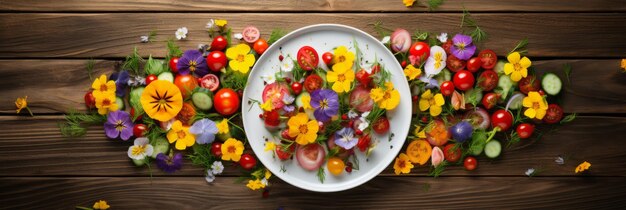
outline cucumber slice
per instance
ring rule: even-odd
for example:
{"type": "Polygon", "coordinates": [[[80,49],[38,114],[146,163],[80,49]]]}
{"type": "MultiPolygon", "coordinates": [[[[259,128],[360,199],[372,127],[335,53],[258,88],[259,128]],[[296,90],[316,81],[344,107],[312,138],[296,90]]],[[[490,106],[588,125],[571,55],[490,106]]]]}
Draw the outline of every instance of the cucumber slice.
{"type": "Polygon", "coordinates": [[[556,95],[561,91],[562,87],[562,82],[560,78],[556,75],[553,73],[548,73],[544,75],[541,84],[542,82],[542,87],[545,92],[550,95],[556,95]]]}
{"type": "Polygon", "coordinates": [[[297,96],[295,102],[295,103],[298,108],[303,106],[302,98],[305,96],[309,96],[310,98],[310,94],[307,92],[303,92],[297,96]]]}
{"type": "Polygon", "coordinates": [[[170,72],[164,72],[160,74],[159,74],[157,78],[160,80],[164,80],[169,81],[173,83],[174,81],[174,75],[170,72]]]}
{"type": "Polygon", "coordinates": [[[500,75],[504,75],[505,73],[504,74],[504,69],[505,61],[503,60],[498,60],[498,61],[495,66],[494,69],[494,71],[500,75]]]}
{"type": "Polygon", "coordinates": [[[116,101],[115,101],[118,107],[118,110],[124,110],[125,106],[124,108],[124,102],[122,98],[118,97],[116,97],[116,101]]]}
{"type": "Polygon", "coordinates": [[[193,93],[191,98],[193,103],[196,107],[197,108],[204,111],[211,109],[213,105],[213,102],[211,96],[205,92],[201,91],[197,92],[195,92],[193,93]]]}
{"type": "Polygon", "coordinates": [[[137,166],[144,166],[142,165],[146,164],[147,160],[146,162],[146,158],[140,160],[132,159],[131,159],[133,163],[137,166]]]}
{"type": "Polygon", "coordinates": [[[484,150],[486,156],[490,158],[495,158],[499,156],[501,152],[501,144],[499,141],[495,140],[492,140],[486,144],[484,150]]]}
{"type": "Polygon", "coordinates": [[[136,87],[131,90],[129,96],[130,107],[131,105],[135,110],[138,113],[142,113],[144,112],[143,107],[140,102],[140,98],[144,90],[144,87],[136,87]]]}
{"type": "Polygon", "coordinates": [[[158,137],[153,143],[153,151],[152,158],[156,158],[156,156],[160,153],[167,154],[170,145],[167,139],[163,137],[158,137]]]}
{"type": "Polygon", "coordinates": [[[435,76],[435,78],[438,82],[438,84],[440,84],[446,81],[450,81],[452,76],[451,77],[451,73],[448,69],[444,68],[440,73],[435,76]]]}
{"type": "Polygon", "coordinates": [[[501,99],[503,99],[503,100],[507,98],[509,93],[511,89],[514,85],[513,81],[511,80],[509,76],[505,75],[501,75],[499,78],[498,82],[498,86],[500,90],[499,92],[501,95],[501,99]]]}
{"type": "Polygon", "coordinates": [[[508,109],[515,110],[520,109],[522,106],[522,102],[525,95],[521,93],[517,92],[509,99],[509,100],[506,106],[505,110],[510,110],[508,109]]]}

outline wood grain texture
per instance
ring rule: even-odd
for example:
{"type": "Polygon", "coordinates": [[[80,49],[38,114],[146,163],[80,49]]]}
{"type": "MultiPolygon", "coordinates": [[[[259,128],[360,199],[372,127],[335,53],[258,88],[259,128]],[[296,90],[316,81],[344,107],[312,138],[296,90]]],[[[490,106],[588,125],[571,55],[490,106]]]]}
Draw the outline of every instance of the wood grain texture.
{"type": "Polygon", "coordinates": [[[317,193],[302,190],[278,180],[271,182],[270,196],[266,199],[261,198],[261,192],[247,190],[243,184],[234,184],[235,178],[219,178],[210,185],[200,178],[187,177],[165,178],[128,177],[112,178],[30,178],[8,177],[0,179],[0,204],[7,209],[72,209],[75,205],[90,206],[96,201],[104,198],[113,209],[276,209],[280,207],[287,209],[318,209],[322,206],[326,209],[431,209],[524,209],[528,208],[585,209],[617,209],[626,205],[624,188],[626,184],[622,178],[606,178],[584,177],[557,178],[497,177],[484,178],[464,177],[419,178],[413,177],[378,177],[363,185],[347,191],[332,193],[317,193]]]}
{"type": "MultiPolygon", "coordinates": [[[[85,69],[86,60],[54,60],[0,60],[0,78],[4,78],[0,86],[3,91],[0,100],[0,113],[11,114],[15,113],[15,107],[13,101],[18,97],[29,96],[29,106],[34,113],[63,113],[71,109],[77,109],[81,111],[85,111],[83,96],[90,86],[91,82],[85,69]]],[[[541,73],[549,71],[560,74],[562,78],[567,78],[563,75],[562,64],[572,64],[571,85],[565,81],[562,103],[566,113],[626,113],[626,93],[620,90],[626,89],[626,77],[619,70],[619,60],[610,60],[550,60],[533,62],[534,67],[541,73]]],[[[117,68],[119,62],[103,60],[96,60],[93,74],[95,78],[102,73],[109,74],[117,68]]]]}
{"type": "MultiPolygon", "coordinates": [[[[406,28],[412,31],[418,29],[435,33],[446,32],[453,34],[460,31],[461,14],[438,14],[357,13],[343,14],[307,13],[291,14],[247,13],[243,14],[223,13],[207,14],[197,13],[160,13],[156,14],[142,13],[44,13],[38,14],[26,13],[0,14],[0,24],[3,28],[0,34],[0,57],[7,58],[52,57],[79,58],[102,57],[125,57],[136,44],[143,55],[165,56],[164,42],[145,44],[139,43],[139,37],[155,29],[158,33],[157,40],[165,40],[172,37],[177,28],[185,26],[189,29],[188,40],[179,42],[183,48],[195,48],[201,43],[209,43],[210,39],[205,31],[205,23],[212,18],[227,19],[235,32],[241,31],[247,25],[256,25],[266,38],[273,28],[279,27],[290,30],[317,23],[336,23],[350,25],[374,34],[373,28],[369,25],[381,20],[388,28],[406,28]],[[24,27],[25,22],[29,27],[24,27]]],[[[515,14],[474,14],[473,16],[490,37],[484,44],[484,48],[491,48],[501,55],[508,53],[520,39],[528,38],[530,57],[620,57],[626,54],[626,44],[623,40],[623,33],[626,29],[626,24],[622,23],[626,17],[625,13],[562,13],[530,14],[517,13],[515,14]]]]}
{"type": "MultiPolygon", "coordinates": [[[[91,127],[85,137],[70,139],[61,136],[56,125],[63,119],[57,116],[25,117],[2,116],[0,120],[0,176],[149,176],[147,167],[136,168],[128,158],[126,153],[132,141],[111,140],[106,138],[100,125],[91,127]]],[[[505,151],[501,158],[495,160],[479,157],[480,166],[478,170],[469,173],[460,166],[449,167],[443,176],[523,176],[527,168],[534,168],[541,170],[540,176],[573,176],[574,167],[583,161],[593,162],[592,176],[624,176],[626,172],[626,147],[615,146],[626,139],[620,128],[626,127],[626,118],[600,117],[579,117],[573,123],[560,127],[552,133],[547,133],[542,139],[522,142],[516,147],[505,151]],[[566,160],[566,165],[556,165],[553,160],[559,155],[563,155],[566,160]]],[[[200,177],[204,176],[201,168],[192,165],[187,160],[182,170],[172,175],[167,175],[153,166],[154,176],[193,176],[200,177]]],[[[413,171],[415,176],[425,176],[429,172],[427,167],[416,167],[413,171]]],[[[227,167],[226,176],[237,176],[241,174],[237,167],[227,167]]],[[[391,167],[381,174],[385,176],[394,174],[391,167]]]]}
{"type": "MultiPolygon", "coordinates": [[[[405,7],[400,0],[311,0],[307,1],[287,0],[270,0],[252,1],[238,0],[230,1],[208,0],[180,0],[176,1],[160,0],[140,0],[136,1],[120,0],[97,0],[91,1],[71,0],[49,1],[26,0],[20,1],[0,0],[0,10],[7,11],[43,11],[47,12],[66,11],[95,12],[120,11],[161,11],[165,12],[180,11],[209,12],[255,12],[259,11],[268,12],[294,12],[298,11],[317,12],[419,12],[428,11],[424,0],[422,6],[417,4],[411,8],[405,7]]],[[[558,1],[532,0],[502,0],[485,2],[481,0],[446,0],[435,12],[456,12],[461,11],[465,8],[473,12],[509,11],[514,12],[568,12],[575,11],[580,12],[607,11],[626,11],[626,6],[622,0],[604,0],[588,1],[584,0],[558,1]]]]}

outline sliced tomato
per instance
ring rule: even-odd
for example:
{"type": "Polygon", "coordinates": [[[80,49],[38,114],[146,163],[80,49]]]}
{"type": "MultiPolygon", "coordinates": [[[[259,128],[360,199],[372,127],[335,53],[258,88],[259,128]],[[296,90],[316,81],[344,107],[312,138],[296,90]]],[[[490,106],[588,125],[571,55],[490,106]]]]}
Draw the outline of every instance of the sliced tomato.
{"type": "Polygon", "coordinates": [[[499,78],[496,72],[492,70],[485,70],[479,75],[478,82],[478,86],[484,91],[490,91],[494,89],[498,84],[499,78]]]}
{"type": "Polygon", "coordinates": [[[482,62],[482,68],[487,69],[493,69],[497,62],[497,56],[495,52],[489,49],[487,49],[481,51],[478,56],[482,62]]]}
{"type": "Polygon", "coordinates": [[[252,26],[247,26],[249,27],[244,28],[242,33],[244,41],[249,42],[247,43],[252,43],[256,42],[259,38],[260,37],[260,33],[258,29],[256,27],[252,26]]]}
{"type": "Polygon", "coordinates": [[[451,54],[447,57],[446,64],[448,65],[446,65],[448,69],[454,72],[456,72],[465,68],[467,62],[459,59],[455,56],[451,54]]]}
{"type": "Polygon", "coordinates": [[[219,79],[216,75],[212,74],[206,74],[206,75],[201,78],[200,78],[199,82],[201,87],[205,88],[211,91],[214,91],[218,89],[220,83],[219,79]]]}
{"type": "Polygon", "coordinates": [[[543,121],[549,124],[552,124],[560,122],[563,116],[563,110],[559,105],[555,104],[549,104],[546,114],[543,119],[543,121]]]}
{"type": "Polygon", "coordinates": [[[310,93],[321,88],[323,85],[324,80],[318,75],[316,74],[312,74],[308,76],[307,76],[304,82],[304,86],[306,90],[310,93]]]}
{"type": "Polygon", "coordinates": [[[526,77],[521,79],[518,83],[519,88],[522,93],[527,94],[532,91],[539,91],[541,88],[540,81],[533,75],[529,75],[526,77]]]}
{"type": "Polygon", "coordinates": [[[310,71],[316,68],[317,68],[319,62],[319,58],[318,54],[316,50],[310,46],[303,46],[298,50],[297,55],[297,61],[299,65],[303,70],[310,71]]]}
{"type": "Polygon", "coordinates": [[[274,109],[279,109],[283,107],[284,105],[283,99],[285,95],[289,94],[289,88],[286,84],[278,82],[277,82],[270,84],[265,86],[265,87],[262,94],[262,99],[264,103],[268,100],[271,100],[272,105],[274,109]]]}

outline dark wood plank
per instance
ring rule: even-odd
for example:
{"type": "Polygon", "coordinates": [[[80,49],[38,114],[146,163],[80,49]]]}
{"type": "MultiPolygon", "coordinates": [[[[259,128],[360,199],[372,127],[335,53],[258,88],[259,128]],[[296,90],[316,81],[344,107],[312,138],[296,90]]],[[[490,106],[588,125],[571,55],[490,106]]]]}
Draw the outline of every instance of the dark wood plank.
{"type": "MultiPolygon", "coordinates": [[[[92,126],[85,137],[73,139],[64,138],[59,133],[57,125],[62,119],[56,116],[24,117],[2,116],[0,122],[0,176],[148,176],[148,168],[136,168],[128,158],[126,152],[132,141],[108,140],[100,126],[92,126]]],[[[576,165],[583,161],[593,162],[592,175],[597,176],[623,176],[626,172],[626,147],[616,146],[625,139],[619,128],[626,126],[626,118],[602,117],[580,117],[572,123],[561,127],[553,133],[548,133],[542,140],[522,142],[518,147],[505,151],[500,159],[491,160],[481,157],[479,169],[469,173],[460,166],[449,167],[443,175],[462,176],[523,176],[527,168],[541,169],[540,176],[574,176],[573,171],[576,165]],[[565,165],[557,165],[553,161],[559,154],[567,158],[565,165]],[[602,139],[601,136],[612,137],[602,139]]],[[[202,169],[185,162],[183,169],[172,176],[203,176],[202,169]]],[[[413,171],[415,176],[425,176],[429,171],[424,167],[416,167],[413,171]]],[[[240,174],[236,167],[227,167],[226,176],[236,176],[240,174]]],[[[166,175],[154,167],[154,176],[166,175]]],[[[394,172],[390,167],[382,175],[390,175],[394,172]]]]}
{"type": "MultiPolygon", "coordinates": [[[[418,14],[376,13],[326,14],[322,13],[298,14],[287,13],[277,14],[255,13],[238,14],[226,13],[204,14],[172,13],[145,14],[129,13],[68,14],[48,13],[36,14],[28,13],[0,14],[0,25],[4,26],[0,34],[0,57],[9,58],[50,57],[77,57],[81,58],[98,57],[122,57],[130,53],[134,45],[138,45],[143,55],[165,56],[164,43],[139,44],[139,36],[148,34],[152,30],[157,30],[159,34],[158,39],[163,40],[173,36],[178,27],[187,26],[190,31],[187,41],[179,42],[184,48],[196,48],[198,44],[210,42],[204,27],[209,18],[221,18],[229,20],[234,31],[240,31],[244,27],[251,24],[257,26],[265,37],[276,27],[292,30],[305,26],[318,23],[336,23],[350,25],[374,34],[373,28],[369,25],[381,20],[389,28],[403,27],[412,30],[419,29],[432,32],[448,32],[452,34],[460,31],[461,14],[422,13],[418,14]],[[26,22],[29,27],[23,27],[26,22]]],[[[626,43],[623,39],[623,33],[626,29],[623,21],[626,17],[625,13],[555,13],[541,14],[537,13],[519,14],[474,14],[475,18],[491,38],[483,44],[487,48],[493,48],[498,54],[502,55],[510,51],[519,40],[526,38],[530,39],[529,52],[532,57],[620,57],[626,54],[626,43]]]]}
{"type": "MultiPolygon", "coordinates": [[[[3,81],[0,85],[4,97],[0,97],[0,113],[9,114],[15,113],[15,107],[13,101],[18,97],[29,96],[29,105],[34,113],[63,113],[70,109],[85,110],[84,105],[83,94],[90,86],[91,81],[85,69],[86,60],[0,60],[0,77],[3,81]]],[[[541,72],[550,71],[562,74],[562,65],[568,63],[572,65],[573,69],[571,76],[572,85],[565,85],[563,96],[563,103],[565,111],[569,113],[626,113],[626,93],[620,90],[626,89],[626,79],[619,70],[619,60],[548,60],[534,62],[535,68],[541,72]]],[[[103,73],[110,74],[116,67],[118,62],[102,60],[96,60],[93,74],[94,78],[103,73]]]]}
{"type": "Polygon", "coordinates": [[[219,178],[212,184],[205,183],[204,179],[195,177],[155,178],[151,180],[147,177],[139,178],[30,178],[8,177],[0,179],[0,188],[5,189],[0,192],[0,204],[6,209],[72,209],[75,205],[90,206],[96,201],[104,198],[113,209],[274,209],[281,207],[288,209],[318,209],[321,205],[326,209],[364,208],[369,209],[519,209],[533,208],[582,209],[610,209],[625,205],[626,183],[622,178],[575,177],[567,178],[487,177],[479,178],[465,177],[427,178],[403,177],[378,177],[363,185],[347,191],[332,193],[318,193],[302,190],[280,181],[273,181],[269,198],[263,199],[259,191],[250,191],[242,184],[233,184],[235,178],[219,178]]]}
{"type": "MultiPolygon", "coordinates": [[[[240,0],[224,2],[215,0],[203,1],[186,0],[182,1],[150,0],[129,1],[125,0],[99,0],[93,1],[65,0],[52,2],[31,0],[18,1],[0,0],[0,10],[9,11],[40,11],[44,12],[67,11],[93,12],[112,11],[162,11],[166,12],[179,11],[212,12],[241,11],[291,12],[295,11],[326,12],[421,12],[429,10],[423,5],[407,8],[398,0],[377,1],[373,0],[323,0],[301,1],[292,0],[282,1],[277,0],[247,1],[240,0]]],[[[602,0],[592,1],[578,0],[566,1],[522,0],[500,0],[486,3],[480,0],[466,0],[462,1],[448,0],[435,11],[439,12],[462,11],[464,7],[469,10],[475,12],[505,11],[542,12],[582,11],[586,12],[597,11],[625,11],[626,7],[621,0],[602,0]]]]}

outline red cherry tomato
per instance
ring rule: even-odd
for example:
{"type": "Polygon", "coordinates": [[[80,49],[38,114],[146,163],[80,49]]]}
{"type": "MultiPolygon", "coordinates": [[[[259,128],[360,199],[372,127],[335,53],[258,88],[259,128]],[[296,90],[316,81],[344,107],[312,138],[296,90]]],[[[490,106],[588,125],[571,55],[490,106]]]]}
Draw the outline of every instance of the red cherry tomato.
{"type": "Polygon", "coordinates": [[[511,113],[503,109],[501,109],[494,112],[491,117],[491,124],[493,128],[499,127],[501,131],[505,131],[509,129],[512,125],[513,121],[513,117],[511,113]]]}
{"type": "Polygon", "coordinates": [[[478,56],[481,59],[482,63],[482,68],[487,69],[493,69],[497,62],[497,55],[491,50],[487,49],[481,51],[478,56]]]}
{"type": "Polygon", "coordinates": [[[376,121],[372,124],[372,127],[375,132],[382,135],[383,134],[387,133],[389,131],[390,125],[389,121],[385,116],[381,117],[376,121]]]}
{"type": "Polygon", "coordinates": [[[198,80],[201,87],[205,88],[211,91],[216,91],[220,84],[219,78],[216,75],[212,74],[207,74],[198,80]]]}
{"type": "Polygon", "coordinates": [[[467,61],[467,68],[470,72],[474,73],[478,71],[481,67],[482,66],[482,62],[480,58],[478,57],[473,57],[467,61]]]}
{"type": "Polygon", "coordinates": [[[466,64],[466,61],[461,60],[451,54],[449,54],[446,61],[446,66],[450,71],[455,72],[456,72],[465,68],[466,64]]]}
{"type": "Polygon", "coordinates": [[[527,123],[522,123],[517,126],[516,131],[518,135],[521,139],[525,139],[530,137],[533,134],[535,127],[533,124],[527,123]]]}
{"type": "Polygon", "coordinates": [[[490,91],[494,89],[498,84],[499,78],[496,72],[492,70],[485,70],[479,75],[478,82],[478,86],[484,91],[490,91]]]}
{"type": "Polygon", "coordinates": [[[258,55],[261,55],[268,49],[269,45],[265,39],[261,38],[259,38],[254,44],[253,48],[258,55]]]}
{"type": "Polygon", "coordinates": [[[287,160],[291,158],[292,157],[295,150],[295,145],[292,144],[289,148],[285,149],[283,149],[284,147],[285,146],[281,145],[276,146],[275,153],[276,151],[276,156],[281,160],[287,160]]]}
{"type": "Polygon", "coordinates": [[[222,88],[215,94],[214,99],[214,106],[217,112],[221,114],[222,115],[231,115],[235,113],[239,108],[240,104],[240,100],[238,94],[234,90],[227,88],[222,88]]]}
{"type": "Polygon", "coordinates": [[[491,92],[485,94],[482,99],[481,101],[483,106],[488,110],[494,107],[497,103],[499,99],[499,95],[495,93],[491,92]]]}
{"type": "Polygon", "coordinates": [[[444,156],[447,161],[453,163],[458,162],[461,157],[462,153],[460,147],[458,147],[455,149],[454,150],[455,144],[447,144],[444,148],[444,156]]]}
{"type": "Polygon", "coordinates": [[[546,114],[543,119],[543,121],[549,124],[552,124],[560,122],[563,116],[563,110],[559,105],[555,104],[549,104],[546,114]]]}
{"type": "Polygon", "coordinates": [[[191,74],[186,74],[188,75],[179,75],[175,77],[174,83],[180,90],[183,97],[184,98],[185,98],[190,95],[191,92],[198,86],[197,81],[191,74]]]}
{"type": "Polygon", "coordinates": [[[145,134],[148,128],[145,124],[135,124],[133,128],[133,135],[136,137],[143,137],[145,134]]]}
{"type": "Polygon", "coordinates": [[[221,148],[222,144],[223,143],[219,142],[216,141],[211,144],[211,152],[214,156],[219,157],[222,155],[221,148]]]}
{"type": "Polygon", "coordinates": [[[136,113],[135,109],[131,107],[130,113],[131,119],[136,119],[133,121],[141,121],[142,119],[142,115],[137,116],[135,115],[139,113],[136,113]]]}
{"type": "Polygon", "coordinates": [[[478,162],[475,157],[469,156],[465,158],[464,162],[464,166],[466,170],[471,171],[476,169],[478,164],[478,162]]]}
{"type": "Polygon", "coordinates": [[[319,62],[319,58],[316,50],[310,46],[303,46],[298,50],[297,55],[297,61],[299,65],[303,70],[310,71],[316,68],[317,68],[319,62]]]}
{"type": "Polygon", "coordinates": [[[299,95],[302,91],[303,88],[301,83],[297,82],[293,82],[291,85],[291,88],[293,92],[295,95],[299,95]]]}
{"type": "Polygon", "coordinates": [[[428,44],[424,42],[417,42],[412,45],[409,51],[409,54],[416,57],[417,58],[417,62],[416,63],[420,64],[426,60],[429,56],[430,52],[430,48],[428,44]]]}
{"type": "Polygon", "coordinates": [[[309,93],[313,92],[313,91],[321,88],[322,86],[323,80],[319,75],[315,74],[310,74],[312,75],[307,76],[304,82],[304,87],[309,93]]]}
{"type": "Polygon", "coordinates": [[[523,78],[518,82],[518,86],[521,92],[525,94],[527,94],[532,91],[537,91],[541,90],[541,88],[540,81],[533,75],[528,75],[527,77],[523,78]]]}
{"type": "Polygon", "coordinates": [[[179,60],[179,58],[177,57],[172,57],[169,62],[169,65],[170,69],[174,74],[178,72],[178,69],[177,64],[179,60]]]}
{"type": "Polygon", "coordinates": [[[326,52],[322,55],[322,59],[324,63],[328,66],[329,66],[333,63],[332,62],[334,55],[330,52],[326,52]]]}
{"type": "Polygon", "coordinates": [[[211,51],[207,56],[206,60],[208,65],[209,69],[214,72],[219,72],[222,68],[226,67],[228,61],[226,56],[224,52],[220,51],[211,51]]]}
{"type": "MultiPolygon", "coordinates": [[[[374,75],[378,73],[379,71],[380,73],[380,64],[375,64],[374,66],[373,64],[371,71],[370,70],[370,75],[374,75]]],[[[403,68],[407,66],[405,65],[404,65],[403,68]]],[[[405,60],[404,62],[406,62],[405,60]]]]}
{"type": "Polygon", "coordinates": [[[242,155],[240,160],[239,161],[240,166],[244,169],[246,170],[250,170],[254,168],[256,166],[257,162],[253,155],[247,153],[242,155]]]}
{"type": "Polygon", "coordinates": [[[93,91],[90,91],[85,94],[84,99],[86,107],[89,109],[95,108],[95,97],[93,95],[93,91]]]}
{"type": "Polygon", "coordinates": [[[446,53],[446,54],[451,55],[452,55],[451,51],[450,50],[453,45],[453,43],[451,39],[449,39],[444,43],[442,43],[442,47],[446,53]]]}
{"type": "Polygon", "coordinates": [[[247,26],[249,27],[244,28],[242,33],[244,41],[245,41],[248,43],[253,43],[258,40],[260,36],[260,32],[259,31],[256,27],[252,26],[247,26]]]}
{"type": "Polygon", "coordinates": [[[263,114],[264,123],[266,127],[271,128],[275,128],[280,125],[280,116],[279,112],[275,109],[276,110],[266,111],[263,114]]]}
{"type": "Polygon", "coordinates": [[[358,139],[357,148],[362,152],[364,152],[368,149],[371,144],[371,136],[370,138],[369,134],[365,134],[358,139]]]}
{"type": "Polygon", "coordinates": [[[453,93],[455,88],[453,82],[451,81],[446,81],[441,84],[440,89],[443,95],[446,96],[451,96],[453,93]]]}
{"type": "Polygon", "coordinates": [[[210,50],[215,51],[221,51],[225,49],[228,43],[226,38],[222,36],[216,36],[213,40],[210,47],[210,50]]]}
{"type": "Polygon", "coordinates": [[[371,75],[364,70],[365,69],[360,69],[362,70],[357,71],[355,75],[355,77],[363,87],[368,87],[370,83],[372,80],[371,75]]]}
{"type": "Polygon", "coordinates": [[[461,70],[454,74],[453,82],[455,86],[458,90],[465,91],[471,89],[473,86],[475,81],[474,77],[472,73],[466,70],[461,70]]]}
{"type": "Polygon", "coordinates": [[[156,75],[152,74],[148,75],[145,79],[145,81],[146,85],[148,85],[152,82],[158,80],[158,77],[156,75]]]}

